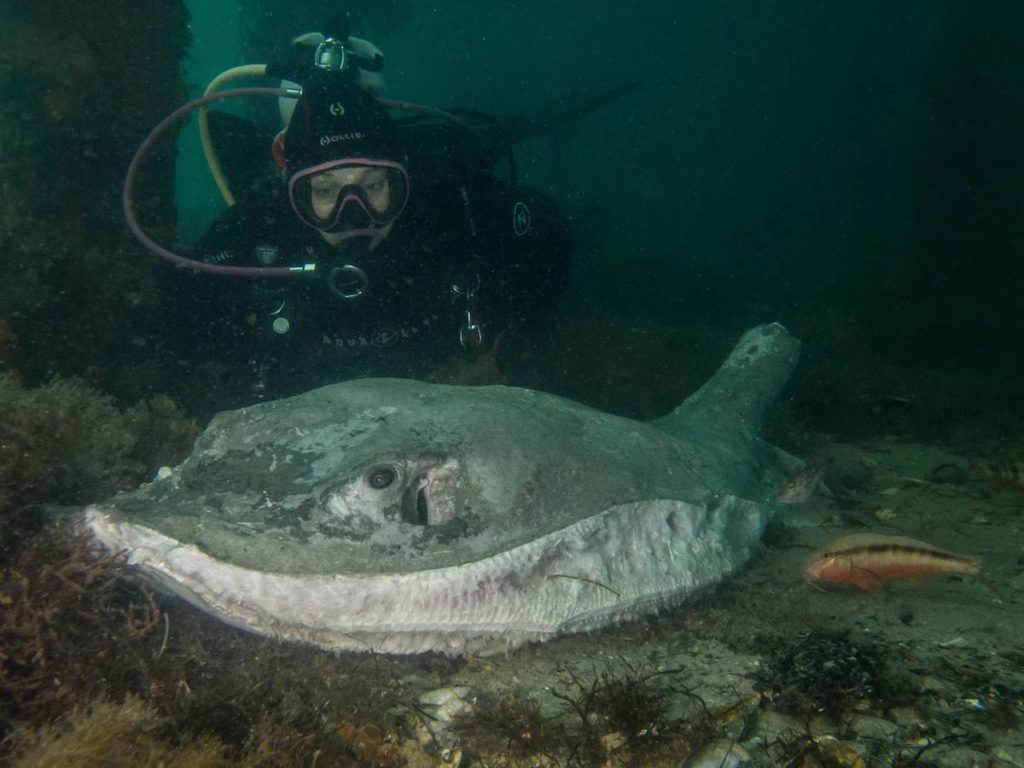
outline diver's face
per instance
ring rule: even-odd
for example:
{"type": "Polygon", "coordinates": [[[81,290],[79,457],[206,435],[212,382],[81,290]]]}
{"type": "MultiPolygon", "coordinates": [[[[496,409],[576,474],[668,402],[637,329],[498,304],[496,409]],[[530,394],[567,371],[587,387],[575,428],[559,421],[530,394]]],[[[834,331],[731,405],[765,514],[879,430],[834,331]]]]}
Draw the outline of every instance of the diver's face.
{"type": "Polygon", "coordinates": [[[391,204],[391,191],[387,173],[384,169],[372,167],[349,167],[328,170],[313,176],[310,180],[311,207],[314,214],[321,219],[326,220],[332,215],[339,194],[345,187],[356,186],[362,189],[367,204],[378,213],[384,213],[391,204]]]}
{"type": "Polygon", "coordinates": [[[384,160],[356,158],[326,162],[295,173],[288,182],[289,199],[296,214],[304,223],[317,230],[328,243],[335,244],[352,237],[371,237],[371,250],[387,233],[404,208],[408,199],[409,180],[405,169],[400,163],[384,160]]]}

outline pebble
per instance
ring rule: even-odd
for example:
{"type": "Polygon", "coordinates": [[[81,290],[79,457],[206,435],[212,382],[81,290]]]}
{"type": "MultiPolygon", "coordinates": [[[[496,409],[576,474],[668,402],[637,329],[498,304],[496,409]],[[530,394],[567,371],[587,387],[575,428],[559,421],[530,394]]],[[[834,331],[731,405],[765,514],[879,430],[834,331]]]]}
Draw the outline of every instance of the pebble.
{"type": "Polygon", "coordinates": [[[910,732],[914,736],[931,733],[935,730],[915,709],[908,707],[900,707],[892,709],[890,714],[898,727],[910,732]]]}
{"type": "Polygon", "coordinates": [[[863,745],[854,742],[842,741],[831,735],[814,739],[818,749],[827,756],[832,764],[841,768],[866,768],[866,761],[864,755],[866,751],[863,745]]]}
{"type": "Polygon", "coordinates": [[[955,463],[947,463],[939,466],[932,470],[927,477],[930,482],[943,484],[962,485],[968,482],[969,476],[967,469],[960,465],[955,463]]]}
{"type": "Polygon", "coordinates": [[[1005,764],[1007,768],[1024,768],[1024,749],[1017,747],[1017,748],[1000,745],[992,749],[990,753],[991,757],[1005,764]]]}
{"type": "Polygon", "coordinates": [[[769,710],[762,712],[758,718],[756,732],[768,743],[783,737],[790,737],[804,733],[807,728],[796,718],[769,710]]]}
{"type": "Polygon", "coordinates": [[[925,675],[920,680],[921,690],[946,700],[953,700],[962,694],[960,690],[956,685],[933,675],[925,675]]]}
{"type": "Polygon", "coordinates": [[[932,764],[939,768],[989,768],[991,761],[987,755],[978,751],[965,747],[954,747],[949,749],[937,748],[934,753],[929,755],[932,764]]]}
{"type": "Polygon", "coordinates": [[[421,744],[427,745],[433,741],[443,746],[451,746],[454,742],[448,731],[456,716],[470,714],[473,709],[473,701],[471,697],[471,688],[458,686],[435,689],[424,693],[417,700],[418,708],[422,715],[418,720],[417,729],[417,736],[421,744]]]}
{"type": "Polygon", "coordinates": [[[851,722],[851,727],[854,733],[860,738],[869,740],[890,741],[898,730],[897,724],[882,718],[865,715],[856,715],[851,722]]]}
{"type": "Polygon", "coordinates": [[[683,764],[685,768],[738,768],[751,760],[751,756],[744,747],[731,740],[718,740],[708,745],[693,755],[683,764]]]}

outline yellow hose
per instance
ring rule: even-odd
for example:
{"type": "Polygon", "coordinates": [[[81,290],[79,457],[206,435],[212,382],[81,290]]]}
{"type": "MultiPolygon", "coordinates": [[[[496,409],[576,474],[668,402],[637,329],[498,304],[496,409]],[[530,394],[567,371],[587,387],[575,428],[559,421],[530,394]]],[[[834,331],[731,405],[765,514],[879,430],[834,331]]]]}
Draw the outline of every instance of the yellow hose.
{"type": "MultiPolygon", "coordinates": [[[[199,110],[198,123],[202,147],[210,172],[224,199],[229,207],[235,204],[235,199],[228,186],[219,161],[214,151],[210,133],[207,114],[208,108],[204,106],[199,110]]],[[[235,67],[223,72],[211,81],[204,92],[204,96],[208,96],[220,88],[222,84],[230,80],[242,77],[266,76],[266,64],[252,64],[235,67]]]]}

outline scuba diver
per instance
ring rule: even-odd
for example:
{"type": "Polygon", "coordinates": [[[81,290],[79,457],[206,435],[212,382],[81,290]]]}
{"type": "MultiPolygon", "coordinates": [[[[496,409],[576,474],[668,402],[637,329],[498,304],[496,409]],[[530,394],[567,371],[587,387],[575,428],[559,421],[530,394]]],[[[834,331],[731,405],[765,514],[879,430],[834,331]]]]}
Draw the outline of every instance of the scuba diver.
{"type": "MultiPolygon", "coordinates": [[[[261,172],[259,158],[247,157],[251,169],[233,174],[246,193],[214,222],[186,258],[153,245],[137,227],[131,212],[131,184],[126,182],[125,209],[134,232],[157,253],[194,270],[182,270],[169,299],[177,330],[175,360],[209,408],[236,406],[247,400],[285,396],[336,381],[367,376],[432,378],[465,383],[530,380],[529,353],[555,329],[558,304],[568,282],[572,245],[567,219],[549,198],[517,184],[511,142],[548,129],[568,113],[575,117],[636,86],[619,87],[532,121],[500,121],[468,110],[454,113],[380,99],[365,77],[384,63],[378,48],[345,32],[336,36],[307,35],[296,40],[298,52],[313,50],[313,65],[284,71],[285,85],[299,84],[302,88],[284,130],[268,143],[278,174],[261,172]],[[413,111],[412,117],[393,118],[389,106],[413,111]],[[204,272],[236,273],[248,279],[213,278],[204,272]],[[500,180],[495,170],[505,160],[509,179],[500,180]]],[[[231,130],[241,119],[211,112],[200,121],[220,115],[221,155],[231,154],[231,130]]]]}

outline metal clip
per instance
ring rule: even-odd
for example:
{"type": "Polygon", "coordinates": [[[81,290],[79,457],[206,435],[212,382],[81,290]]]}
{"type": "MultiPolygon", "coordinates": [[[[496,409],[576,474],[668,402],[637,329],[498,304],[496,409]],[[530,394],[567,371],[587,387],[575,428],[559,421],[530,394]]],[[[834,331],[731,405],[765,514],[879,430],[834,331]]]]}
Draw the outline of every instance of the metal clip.
{"type": "Polygon", "coordinates": [[[476,349],[482,346],[484,340],[482,327],[476,323],[471,312],[467,311],[465,314],[465,322],[459,331],[459,341],[463,348],[468,349],[476,349]]]}
{"type": "Polygon", "coordinates": [[[458,283],[453,283],[451,289],[454,295],[459,296],[464,296],[469,303],[471,301],[475,303],[476,299],[476,295],[481,283],[479,275],[475,275],[472,286],[464,287],[458,283]]]}
{"type": "Polygon", "coordinates": [[[459,340],[464,349],[476,349],[482,346],[484,339],[482,326],[477,322],[476,312],[478,300],[477,294],[480,283],[479,275],[475,275],[475,284],[470,287],[463,287],[456,283],[452,283],[452,291],[455,296],[463,297],[465,302],[464,322],[459,331],[459,340]]]}

